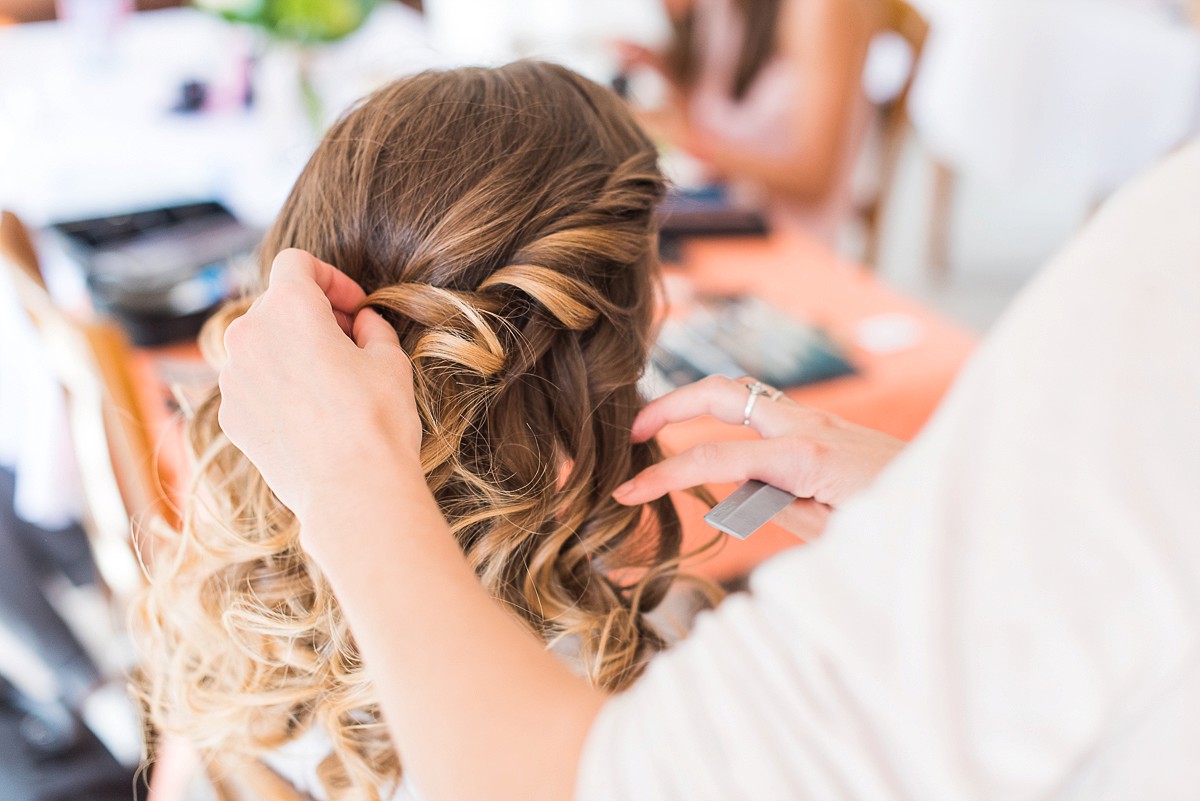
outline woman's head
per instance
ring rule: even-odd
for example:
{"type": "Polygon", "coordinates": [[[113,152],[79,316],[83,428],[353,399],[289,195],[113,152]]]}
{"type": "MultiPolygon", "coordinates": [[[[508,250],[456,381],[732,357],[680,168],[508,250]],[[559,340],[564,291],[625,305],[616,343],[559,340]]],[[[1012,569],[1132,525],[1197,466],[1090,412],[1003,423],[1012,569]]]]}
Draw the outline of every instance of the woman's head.
{"type": "MultiPolygon", "coordinates": [[[[655,274],[653,206],[664,191],[653,148],[615,96],[561,67],[527,61],[500,68],[427,73],[396,82],[370,97],[329,130],[262,245],[264,270],[279,249],[298,246],[337,266],[362,284],[372,304],[395,326],[412,361],[423,428],[422,461],[430,486],[483,585],[535,633],[574,651],[582,671],[600,686],[616,690],[631,681],[661,639],[644,617],[663,597],[674,575],[680,544],[679,522],[668,499],[640,508],[621,507],[609,497],[614,488],[659,457],[653,444],[632,444],[629,427],[641,403],[636,386],[648,352],[655,274]]],[[[295,521],[218,429],[216,394],[198,410],[188,430],[197,461],[196,488],[175,558],[157,557],[145,611],[148,646],[146,697],[158,725],[182,730],[213,754],[229,756],[273,747],[317,723],[334,743],[334,754],[323,767],[328,790],[343,798],[368,798],[398,772],[398,760],[378,719],[375,697],[334,598],[299,546],[295,521]]],[[[215,339],[244,303],[213,319],[208,333],[215,339]]],[[[409,536],[398,519],[396,536],[409,536]]]]}
{"type": "MultiPolygon", "coordinates": [[[[664,190],[654,148],[614,95],[564,68],[540,62],[520,62],[499,68],[426,73],[396,82],[371,96],[328,131],[293,190],[262,248],[264,276],[275,251],[290,246],[306,249],[338,266],[370,292],[399,285],[427,285],[457,292],[477,293],[489,303],[512,295],[517,284],[484,283],[501,272],[532,288],[547,280],[563,297],[544,295],[549,305],[525,309],[534,315],[563,313],[572,328],[584,323],[573,303],[610,302],[647,315],[652,267],[651,210],[664,190]]],[[[504,308],[516,319],[522,308],[504,308]]],[[[405,305],[397,295],[389,303],[405,305]]]]}
{"type": "Polygon", "coordinates": [[[615,96],[564,68],[538,62],[521,62],[500,68],[427,73],[395,83],[369,98],[326,134],[261,248],[264,272],[276,251],[297,246],[339,267],[363,286],[373,304],[394,324],[416,368],[419,402],[427,427],[427,462],[435,489],[456,470],[488,473],[488,481],[507,491],[528,496],[526,481],[536,468],[555,481],[564,462],[572,463],[573,486],[587,484],[594,493],[616,486],[629,466],[609,461],[630,449],[623,436],[638,402],[634,387],[646,359],[653,304],[654,256],[652,209],[664,190],[653,147],[615,96]],[[463,452],[464,438],[490,446],[463,452]],[[592,462],[597,456],[606,461],[600,474],[592,462]]]}

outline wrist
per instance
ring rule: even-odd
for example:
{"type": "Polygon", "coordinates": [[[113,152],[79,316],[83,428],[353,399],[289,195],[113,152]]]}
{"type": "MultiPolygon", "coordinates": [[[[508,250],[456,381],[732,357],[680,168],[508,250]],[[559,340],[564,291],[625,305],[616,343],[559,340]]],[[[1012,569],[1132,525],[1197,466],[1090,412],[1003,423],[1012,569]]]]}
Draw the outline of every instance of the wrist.
{"type": "MultiPolygon", "coordinates": [[[[386,469],[358,470],[334,470],[295,512],[300,525],[301,546],[320,564],[352,545],[356,549],[371,548],[373,538],[384,535],[413,518],[417,510],[432,510],[441,514],[418,466],[410,468],[386,463],[386,469]],[[361,473],[350,478],[349,473],[361,473]]],[[[356,464],[375,467],[380,461],[363,458],[356,464]]]]}

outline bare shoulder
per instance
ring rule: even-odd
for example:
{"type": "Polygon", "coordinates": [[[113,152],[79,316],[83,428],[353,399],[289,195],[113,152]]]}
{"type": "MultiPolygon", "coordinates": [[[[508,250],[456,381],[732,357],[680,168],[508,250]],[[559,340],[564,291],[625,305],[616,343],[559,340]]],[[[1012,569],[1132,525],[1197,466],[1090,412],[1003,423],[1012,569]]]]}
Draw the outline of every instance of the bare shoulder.
{"type": "Polygon", "coordinates": [[[831,45],[841,48],[859,42],[866,42],[886,27],[888,0],[785,0],[781,9],[779,32],[782,48],[797,53],[819,51],[831,45]]]}

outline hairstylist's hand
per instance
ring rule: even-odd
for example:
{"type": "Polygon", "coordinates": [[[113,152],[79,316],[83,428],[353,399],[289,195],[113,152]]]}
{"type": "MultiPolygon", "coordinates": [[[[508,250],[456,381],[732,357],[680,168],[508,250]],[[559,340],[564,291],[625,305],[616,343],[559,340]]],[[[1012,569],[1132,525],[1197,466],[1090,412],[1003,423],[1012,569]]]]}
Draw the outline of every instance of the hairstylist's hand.
{"type": "Polygon", "coordinates": [[[393,468],[414,470],[419,478],[420,425],[414,402],[411,367],[391,326],[371,308],[354,313],[365,294],[347,275],[299,249],[283,250],[273,261],[268,288],[244,315],[230,324],[224,337],[229,359],[218,377],[222,395],[218,421],[229,439],[252,461],[276,495],[303,523],[314,506],[336,505],[353,492],[380,492],[395,475],[393,468]]]}
{"type": "MultiPolygon", "coordinates": [[[[788,491],[800,498],[776,520],[799,535],[821,529],[828,513],[871,482],[904,446],[903,442],[879,432],[849,423],[830,414],[798,405],[783,395],[774,401],[764,396],[756,402],[751,417],[751,425],[763,439],[703,443],[644,470],[613,493],[617,501],[629,505],[646,502],[670,492],[709,483],[740,482],[756,478],[788,491]]],[[[730,424],[742,424],[748,395],[746,384],[716,375],[674,391],[648,404],[633,422],[633,438],[639,442],[651,438],[666,425],[708,415],[730,424]]]]}
{"type": "Polygon", "coordinates": [[[612,45],[622,70],[627,71],[639,68],[648,68],[653,70],[665,79],[670,80],[668,76],[669,71],[662,53],[639,43],[627,40],[614,40],[612,45]]]}

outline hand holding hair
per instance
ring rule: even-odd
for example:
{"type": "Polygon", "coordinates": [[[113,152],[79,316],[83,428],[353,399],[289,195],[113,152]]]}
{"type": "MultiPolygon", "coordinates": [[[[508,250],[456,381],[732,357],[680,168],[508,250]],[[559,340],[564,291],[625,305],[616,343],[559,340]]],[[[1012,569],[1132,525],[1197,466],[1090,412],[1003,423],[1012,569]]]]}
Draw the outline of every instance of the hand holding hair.
{"type": "MultiPolygon", "coordinates": [[[[670,492],[709,483],[739,482],[756,478],[800,497],[776,521],[798,535],[813,531],[814,515],[822,523],[831,511],[868,485],[904,447],[904,443],[883,433],[844,421],[834,415],[802,406],[783,395],[757,403],[749,423],[763,439],[703,443],[649,467],[616,490],[614,498],[625,505],[641,504],[670,492]]],[[[730,424],[742,424],[747,400],[747,384],[721,376],[713,376],[674,391],[646,405],[632,426],[634,440],[643,441],[655,436],[666,425],[708,415],[730,424]]]]}
{"type": "Polygon", "coordinates": [[[228,358],[220,374],[220,425],[233,444],[253,462],[278,498],[303,521],[323,491],[343,495],[350,489],[372,492],[382,480],[380,465],[411,466],[419,478],[420,427],[413,397],[411,368],[392,327],[373,309],[356,310],[365,296],[360,286],[336,268],[294,247],[280,252],[272,263],[268,288],[244,315],[230,323],[224,338],[228,358]]]}

